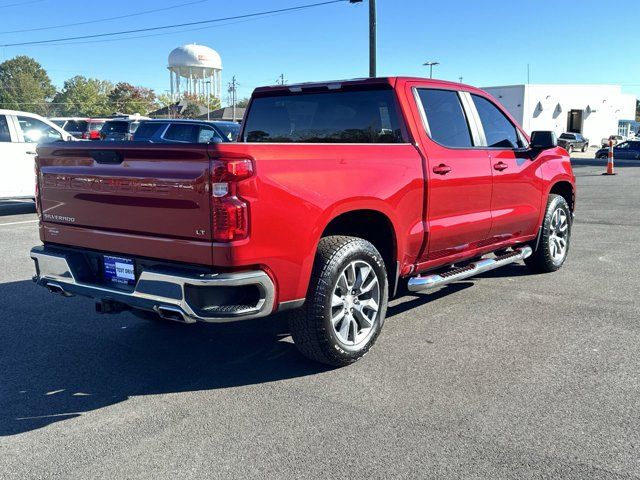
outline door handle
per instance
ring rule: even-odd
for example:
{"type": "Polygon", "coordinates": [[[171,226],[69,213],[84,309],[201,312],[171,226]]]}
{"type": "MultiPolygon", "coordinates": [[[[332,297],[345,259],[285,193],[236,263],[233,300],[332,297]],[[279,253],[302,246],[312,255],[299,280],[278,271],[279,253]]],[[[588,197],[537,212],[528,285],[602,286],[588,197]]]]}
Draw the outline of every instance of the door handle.
{"type": "Polygon", "coordinates": [[[502,171],[508,168],[508,165],[505,163],[501,161],[493,165],[493,167],[495,170],[502,171]]]}
{"type": "Polygon", "coordinates": [[[38,154],[34,151],[27,151],[26,154],[31,155],[35,155],[38,154]]]}
{"type": "Polygon", "coordinates": [[[444,175],[450,172],[451,171],[451,167],[447,165],[443,164],[440,164],[440,165],[433,167],[433,171],[435,174],[444,175]]]}

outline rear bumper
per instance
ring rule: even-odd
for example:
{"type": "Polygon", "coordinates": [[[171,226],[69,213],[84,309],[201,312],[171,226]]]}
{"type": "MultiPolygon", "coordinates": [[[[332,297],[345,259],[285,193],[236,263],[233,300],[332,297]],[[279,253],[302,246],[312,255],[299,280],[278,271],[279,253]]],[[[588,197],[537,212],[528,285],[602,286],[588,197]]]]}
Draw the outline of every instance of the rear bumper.
{"type": "Polygon", "coordinates": [[[209,322],[225,322],[263,317],[270,314],[274,309],[275,291],[273,282],[266,272],[259,270],[229,273],[191,273],[168,268],[144,269],[132,289],[126,290],[80,281],[81,269],[73,255],[41,247],[34,247],[31,251],[31,257],[35,263],[36,271],[35,282],[53,292],[67,296],[78,295],[93,298],[101,302],[110,302],[126,308],[154,311],[164,318],[189,323],[198,321],[209,322]],[[233,305],[230,300],[246,297],[245,291],[251,291],[250,302],[243,301],[233,305]]]}

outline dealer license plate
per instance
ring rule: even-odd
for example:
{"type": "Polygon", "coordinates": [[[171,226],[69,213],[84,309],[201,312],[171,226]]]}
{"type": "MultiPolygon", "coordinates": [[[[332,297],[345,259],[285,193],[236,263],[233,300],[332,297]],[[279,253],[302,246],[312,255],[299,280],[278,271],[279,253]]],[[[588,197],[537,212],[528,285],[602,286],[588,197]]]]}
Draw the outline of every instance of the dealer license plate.
{"type": "Polygon", "coordinates": [[[135,282],[135,270],[134,261],[131,259],[109,256],[104,256],[104,273],[105,279],[111,282],[124,285],[133,285],[135,282]]]}

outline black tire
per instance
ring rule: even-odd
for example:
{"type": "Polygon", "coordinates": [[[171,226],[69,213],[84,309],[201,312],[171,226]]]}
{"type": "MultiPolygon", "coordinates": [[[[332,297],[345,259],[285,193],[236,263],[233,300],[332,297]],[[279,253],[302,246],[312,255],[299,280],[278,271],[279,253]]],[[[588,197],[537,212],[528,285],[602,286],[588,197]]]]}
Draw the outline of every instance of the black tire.
{"type": "Polygon", "coordinates": [[[570,154],[572,153],[574,148],[573,145],[568,145],[566,148],[567,152],[570,154]]]}
{"type": "MultiPolygon", "coordinates": [[[[371,243],[361,238],[342,236],[330,236],[321,239],[316,255],[307,295],[304,306],[290,313],[289,318],[291,333],[295,344],[303,355],[313,360],[333,366],[345,366],[355,362],[367,354],[376,341],[384,322],[388,299],[388,284],[386,268],[381,255],[371,243]],[[377,280],[378,310],[360,343],[356,343],[358,332],[365,332],[365,328],[359,330],[357,325],[346,327],[347,339],[353,330],[353,346],[342,341],[337,326],[347,321],[347,316],[334,327],[332,319],[338,315],[343,307],[346,313],[348,307],[342,304],[331,307],[335,292],[341,288],[342,273],[354,263],[358,265],[365,265],[371,268],[365,276],[367,281],[371,281],[369,273],[374,272],[377,280]]],[[[357,303],[359,297],[349,295],[355,291],[347,293],[349,306],[353,306],[352,301],[357,303]]],[[[369,307],[359,306],[363,310],[369,307]]]]}
{"type": "Polygon", "coordinates": [[[588,145],[587,144],[583,145],[583,146],[581,150],[581,152],[584,152],[582,153],[586,152],[586,151],[588,147],[588,145]]]}
{"type": "MultiPolygon", "coordinates": [[[[535,243],[530,246],[535,249],[532,255],[525,260],[525,263],[529,269],[536,273],[546,273],[553,272],[562,267],[569,253],[571,235],[572,221],[571,211],[567,202],[562,196],[554,194],[550,194],[548,200],[545,215],[542,222],[540,238],[538,242],[537,249],[535,243]],[[563,215],[566,220],[566,233],[564,253],[560,258],[554,255],[554,248],[552,244],[556,242],[555,238],[559,238],[553,234],[558,230],[551,224],[556,210],[560,210],[559,217],[563,215]]],[[[556,244],[556,253],[558,247],[556,244]]]]}

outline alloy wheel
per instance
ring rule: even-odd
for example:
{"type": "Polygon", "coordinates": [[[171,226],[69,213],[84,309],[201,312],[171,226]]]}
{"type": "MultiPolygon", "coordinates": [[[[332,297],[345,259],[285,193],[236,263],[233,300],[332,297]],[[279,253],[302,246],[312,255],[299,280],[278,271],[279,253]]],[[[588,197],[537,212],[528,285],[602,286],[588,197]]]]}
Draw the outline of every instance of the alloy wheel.
{"type": "Polygon", "coordinates": [[[368,262],[361,260],[355,260],[350,262],[340,274],[332,295],[331,312],[331,320],[335,335],[342,345],[352,348],[365,344],[369,337],[373,332],[378,316],[380,301],[380,284],[375,270],[368,262]]]}
{"type": "Polygon", "coordinates": [[[569,221],[566,212],[561,208],[557,208],[552,215],[550,224],[549,245],[549,252],[555,264],[561,263],[566,255],[569,237],[569,221]]]}

